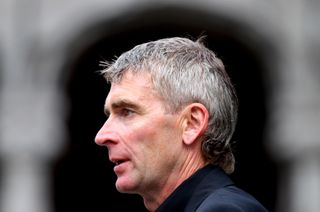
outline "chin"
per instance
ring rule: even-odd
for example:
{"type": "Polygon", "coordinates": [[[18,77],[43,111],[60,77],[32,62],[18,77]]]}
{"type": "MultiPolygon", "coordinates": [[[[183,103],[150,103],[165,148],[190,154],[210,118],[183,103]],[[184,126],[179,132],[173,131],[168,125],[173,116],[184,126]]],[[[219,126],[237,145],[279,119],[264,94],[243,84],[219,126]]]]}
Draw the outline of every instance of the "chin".
{"type": "Polygon", "coordinates": [[[116,183],[116,189],[121,193],[129,193],[133,194],[138,192],[135,191],[137,190],[137,186],[136,186],[131,182],[120,180],[118,179],[116,183]]]}

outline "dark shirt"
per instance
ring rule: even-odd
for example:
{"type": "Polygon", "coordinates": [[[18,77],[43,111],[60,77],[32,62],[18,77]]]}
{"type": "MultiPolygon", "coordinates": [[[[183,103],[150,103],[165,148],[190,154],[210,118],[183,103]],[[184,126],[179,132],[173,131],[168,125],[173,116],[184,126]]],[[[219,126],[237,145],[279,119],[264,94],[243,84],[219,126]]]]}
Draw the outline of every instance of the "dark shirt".
{"type": "Polygon", "coordinates": [[[164,201],[156,211],[157,212],[210,212],[208,211],[223,212],[266,212],[267,210],[253,197],[249,194],[235,186],[231,179],[229,178],[221,168],[211,165],[207,165],[195,173],[185,181],[164,201]]]}

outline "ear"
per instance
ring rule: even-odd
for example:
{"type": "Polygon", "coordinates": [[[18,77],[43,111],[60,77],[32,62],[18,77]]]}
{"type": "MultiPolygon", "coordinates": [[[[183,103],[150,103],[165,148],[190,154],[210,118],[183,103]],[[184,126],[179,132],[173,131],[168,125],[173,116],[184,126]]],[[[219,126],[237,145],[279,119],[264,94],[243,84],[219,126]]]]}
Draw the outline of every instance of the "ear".
{"type": "Polygon", "coordinates": [[[204,105],[199,103],[192,103],[185,108],[182,113],[183,125],[183,132],[182,137],[183,141],[186,145],[190,145],[192,144],[199,138],[204,134],[207,129],[208,123],[208,119],[209,115],[208,111],[204,105]]]}

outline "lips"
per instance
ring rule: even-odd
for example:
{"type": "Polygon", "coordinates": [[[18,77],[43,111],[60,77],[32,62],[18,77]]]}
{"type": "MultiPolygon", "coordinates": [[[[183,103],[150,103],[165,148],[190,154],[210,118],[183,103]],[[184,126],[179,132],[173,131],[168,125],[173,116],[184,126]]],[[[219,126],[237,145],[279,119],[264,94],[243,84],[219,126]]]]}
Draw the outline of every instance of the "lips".
{"type": "Polygon", "coordinates": [[[109,159],[114,165],[114,169],[113,169],[115,173],[118,177],[125,173],[128,168],[129,163],[128,162],[130,161],[129,157],[126,156],[126,154],[116,153],[118,154],[109,152],[109,159]]]}
{"type": "Polygon", "coordinates": [[[116,165],[119,165],[124,162],[126,161],[124,160],[113,160],[115,161],[111,161],[116,165]]]}
{"type": "Polygon", "coordinates": [[[114,158],[110,158],[110,161],[116,165],[116,166],[121,164],[129,160],[125,158],[118,158],[112,157],[114,158]]]}
{"type": "Polygon", "coordinates": [[[113,171],[114,170],[115,173],[118,177],[125,173],[128,168],[129,160],[119,159],[115,159],[111,161],[115,164],[113,171]]]}

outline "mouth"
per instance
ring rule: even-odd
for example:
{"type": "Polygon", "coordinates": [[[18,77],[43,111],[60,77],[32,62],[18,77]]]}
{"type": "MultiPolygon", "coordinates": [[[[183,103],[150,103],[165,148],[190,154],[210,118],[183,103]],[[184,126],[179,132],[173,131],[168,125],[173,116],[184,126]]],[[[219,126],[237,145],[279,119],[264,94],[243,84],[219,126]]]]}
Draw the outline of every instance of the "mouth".
{"type": "Polygon", "coordinates": [[[110,160],[110,161],[117,166],[127,161],[123,159],[114,159],[110,160]]]}
{"type": "Polygon", "coordinates": [[[126,163],[130,160],[122,159],[112,159],[111,161],[114,165],[115,163],[114,168],[114,172],[115,172],[117,176],[121,176],[127,169],[128,167],[128,163],[126,163]]]}
{"type": "Polygon", "coordinates": [[[124,162],[126,161],[124,160],[114,160],[116,161],[112,161],[115,165],[119,165],[124,162]]]}

